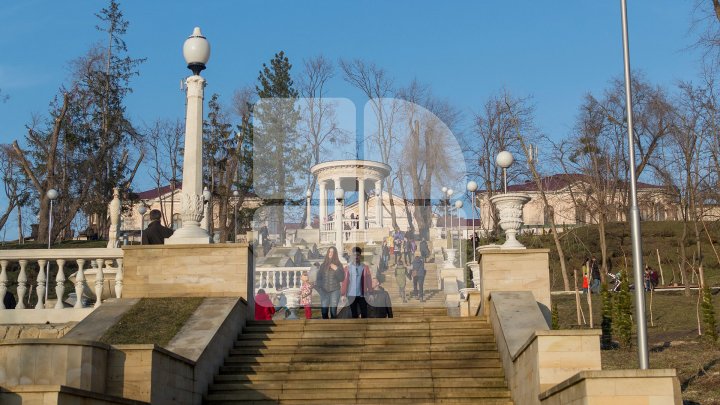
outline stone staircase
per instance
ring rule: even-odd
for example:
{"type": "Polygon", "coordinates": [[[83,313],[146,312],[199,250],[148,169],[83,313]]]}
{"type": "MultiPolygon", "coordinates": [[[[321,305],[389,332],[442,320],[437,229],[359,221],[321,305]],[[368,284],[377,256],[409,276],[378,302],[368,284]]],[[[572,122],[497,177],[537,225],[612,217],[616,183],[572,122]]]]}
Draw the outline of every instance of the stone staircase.
{"type": "Polygon", "coordinates": [[[436,403],[512,404],[491,327],[486,320],[479,318],[453,318],[444,316],[445,308],[399,307],[394,319],[366,319],[249,321],[210,387],[204,400],[206,404],[426,404],[436,403]]]}

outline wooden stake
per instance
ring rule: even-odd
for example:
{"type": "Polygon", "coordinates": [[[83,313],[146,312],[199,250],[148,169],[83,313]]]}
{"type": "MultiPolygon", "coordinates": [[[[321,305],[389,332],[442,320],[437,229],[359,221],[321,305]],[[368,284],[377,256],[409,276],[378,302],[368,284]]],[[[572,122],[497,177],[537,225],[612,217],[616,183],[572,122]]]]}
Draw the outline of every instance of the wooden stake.
{"type": "Polygon", "coordinates": [[[577,324],[580,325],[585,323],[581,323],[581,307],[580,302],[579,291],[577,285],[577,269],[574,269],[573,272],[574,282],[575,296],[576,306],[577,324]]]}
{"type": "Polygon", "coordinates": [[[591,300],[592,293],[590,288],[588,288],[587,293],[587,298],[589,310],[589,326],[591,329],[594,328],[593,323],[593,317],[592,302],[592,298],[591,300]]]}
{"type": "Polygon", "coordinates": [[[661,283],[663,285],[665,285],[664,277],[662,267],[659,253],[659,249],[656,249],[658,263],[659,271],[660,271],[661,283]]]}

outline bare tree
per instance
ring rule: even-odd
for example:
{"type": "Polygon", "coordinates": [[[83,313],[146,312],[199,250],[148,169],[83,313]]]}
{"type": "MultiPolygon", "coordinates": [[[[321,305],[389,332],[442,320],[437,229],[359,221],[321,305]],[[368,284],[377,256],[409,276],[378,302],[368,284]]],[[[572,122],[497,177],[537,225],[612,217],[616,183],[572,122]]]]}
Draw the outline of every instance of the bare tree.
{"type": "MultiPolygon", "coordinates": [[[[20,206],[25,205],[29,197],[29,193],[17,161],[17,157],[14,151],[10,145],[0,145],[0,172],[3,182],[5,195],[9,204],[0,218],[0,229],[3,229],[13,211],[17,208],[19,213],[20,206]]],[[[23,236],[21,231],[18,236],[20,242],[22,242],[23,236]]]]}
{"type": "Polygon", "coordinates": [[[158,192],[163,221],[166,227],[171,223],[175,211],[174,196],[182,164],[182,154],[184,138],[184,125],[179,121],[158,120],[145,130],[146,134],[150,168],[148,172],[158,192]],[[166,183],[170,185],[170,207],[169,212],[165,212],[166,198],[160,191],[166,183]]]}
{"type": "MultiPolygon", "coordinates": [[[[308,159],[306,180],[307,190],[314,191],[316,184],[316,178],[309,172],[309,167],[320,163],[323,158],[328,152],[330,146],[338,146],[348,141],[349,134],[338,126],[336,116],[336,103],[326,97],[327,93],[327,84],[334,76],[334,68],[332,62],[321,55],[303,61],[304,68],[299,79],[299,91],[301,98],[301,137],[307,146],[308,159]]],[[[312,218],[306,218],[307,210],[303,210],[302,223],[310,222],[312,218]]]]}
{"type": "MultiPolygon", "coordinates": [[[[500,94],[492,95],[484,104],[481,111],[475,115],[474,124],[474,130],[470,138],[464,139],[464,151],[470,162],[468,169],[469,175],[478,178],[481,186],[485,188],[488,197],[492,197],[498,189],[502,189],[502,170],[497,166],[495,159],[498,153],[505,150],[510,151],[520,162],[508,169],[508,183],[521,175],[522,159],[524,155],[516,133],[535,134],[533,119],[534,109],[530,102],[530,98],[515,97],[507,90],[503,90],[500,94]]],[[[486,224],[489,231],[496,232],[498,228],[498,219],[495,211],[491,209],[490,214],[491,224],[486,224]]]]}
{"type": "MultiPolygon", "coordinates": [[[[344,80],[362,92],[369,100],[377,127],[375,131],[366,135],[365,141],[377,145],[381,163],[390,164],[393,151],[398,142],[398,138],[394,130],[394,126],[399,116],[400,103],[393,98],[393,81],[388,75],[386,71],[372,63],[367,63],[359,59],[355,59],[351,61],[340,60],[339,64],[343,73],[344,80]]],[[[385,180],[386,190],[390,195],[390,209],[393,229],[399,230],[393,198],[393,182],[390,175],[385,180]]]]}

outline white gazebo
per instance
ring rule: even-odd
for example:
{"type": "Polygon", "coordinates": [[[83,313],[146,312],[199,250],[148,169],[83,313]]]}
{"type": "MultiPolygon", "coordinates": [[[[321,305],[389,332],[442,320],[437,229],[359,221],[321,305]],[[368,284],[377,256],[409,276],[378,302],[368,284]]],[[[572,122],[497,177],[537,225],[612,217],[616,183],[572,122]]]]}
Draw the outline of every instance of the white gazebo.
{"type": "Polygon", "coordinates": [[[360,160],[338,160],[320,163],[310,168],[311,172],[316,178],[319,189],[319,212],[320,242],[334,242],[339,246],[342,241],[354,242],[367,240],[368,230],[372,229],[383,230],[382,183],[390,173],[391,168],[386,164],[374,161],[360,160]],[[354,219],[343,218],[343,205],[351,192],[357,192],[358,217],[354,219]],[[374,212],[368,214],[368,195],[371,191],[375,196],[374,212]],[[333,202],[332,221],[329,219],[328,200],[333,202]],[[328,190],[334,191],[330,200],[328,190]]]}

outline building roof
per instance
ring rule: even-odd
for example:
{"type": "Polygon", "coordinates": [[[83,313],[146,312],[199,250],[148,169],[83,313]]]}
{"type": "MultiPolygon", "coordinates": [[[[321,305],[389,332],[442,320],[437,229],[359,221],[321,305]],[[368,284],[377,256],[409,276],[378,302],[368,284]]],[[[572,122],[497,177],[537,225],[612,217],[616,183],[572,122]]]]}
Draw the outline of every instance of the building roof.
{"type": "MultiPolygon", "coordinates": [[[[571,184],[583,181],[586,182],[590,182],[590,176],[575,173],[573,174],[555,174],[541,178],[543,189],[550,192],[563,189],[571,185],[571,184]]],[[[509,192],[519,192],[538,191],[537,182],[528,179],[525,183],[520,184],[508,185],[507,190],[509,192]]],[[[661,189],[663,186],[654,185],[647,183],[637,182],[637,189],[661,189]]]]}

